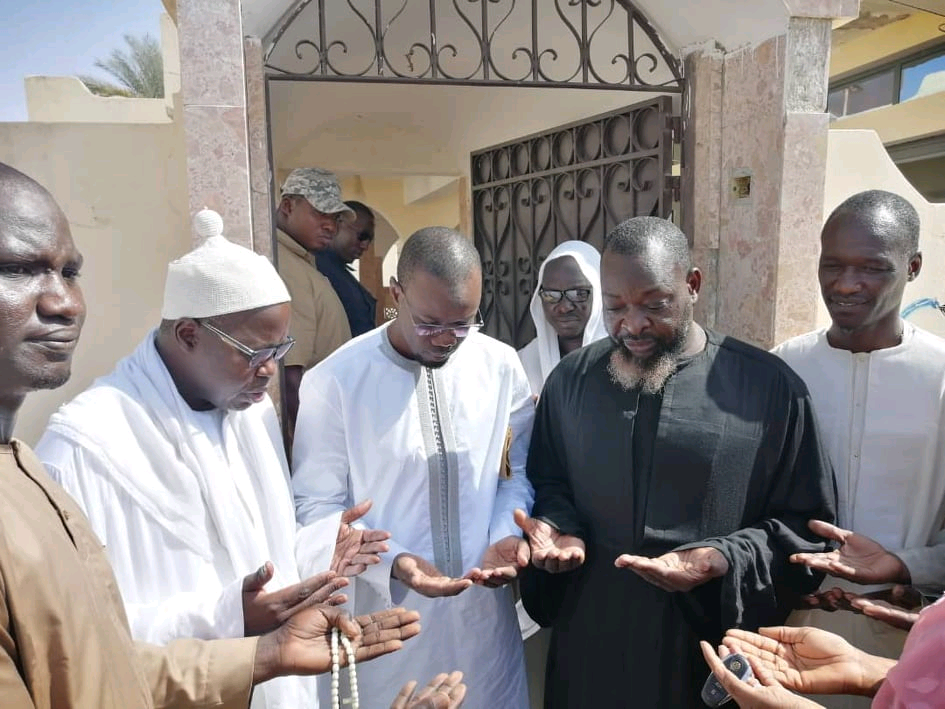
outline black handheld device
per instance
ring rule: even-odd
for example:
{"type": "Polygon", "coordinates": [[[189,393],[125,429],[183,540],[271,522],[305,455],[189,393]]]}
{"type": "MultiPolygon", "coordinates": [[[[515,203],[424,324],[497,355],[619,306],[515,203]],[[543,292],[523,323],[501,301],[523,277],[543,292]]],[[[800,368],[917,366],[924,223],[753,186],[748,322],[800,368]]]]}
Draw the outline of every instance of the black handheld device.
{"type": "MultiPolygon", "coordinates": [[[[702,700],[710,707],[718,707],[730,701],[731,697],[721,684],[713,672],[707,679],[701,693],[702,700]]],[[[750,664],[744,656],[734,652],[722,660],[724,666],[741,681],[746,681],[754,676],[750,664]]]]}

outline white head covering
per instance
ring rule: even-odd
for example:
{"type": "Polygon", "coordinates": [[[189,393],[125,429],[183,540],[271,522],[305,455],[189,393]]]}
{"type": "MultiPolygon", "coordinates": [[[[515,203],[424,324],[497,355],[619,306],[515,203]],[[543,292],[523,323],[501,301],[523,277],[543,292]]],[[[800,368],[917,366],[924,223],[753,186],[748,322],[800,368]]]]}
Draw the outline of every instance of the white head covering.
{"type": "Polygon", "coordinates": [[[195,215],[193,222],[194,233],[202,240],[198,247],[169,264],[166,279],[162,319],[175,320],[182,318],[204,318],[239,312],[291,301],[289,292],[274,266],[266,257],[227,240],[223,235],[223,220],[216,212],[205,209],[195,215]]]}
{"type": "MultiPolygon", "coordinates": [[[[583,275],[591,285],[593,293],[589,318],[585,327],[582,346],[608,336],[602,321],[600,273],[601,254],[593,246],[585,242],[574,240],[570,240],[561,243],[551,251],[540,267],[538,278],[538,287],[542,283],[546,265],[552,261],[565,256],[570,256],[575,260],[583,275]]],[[[526,348],[537,349],[540,377],[542,383],[560,360],[560,350],[556,332],[546,319],[537,287],[530,303],[530,312],[536,328],[537,336],[526,348]]],[[[533,373],[529,372],[530,379],[534,378],[533,373]]]]}

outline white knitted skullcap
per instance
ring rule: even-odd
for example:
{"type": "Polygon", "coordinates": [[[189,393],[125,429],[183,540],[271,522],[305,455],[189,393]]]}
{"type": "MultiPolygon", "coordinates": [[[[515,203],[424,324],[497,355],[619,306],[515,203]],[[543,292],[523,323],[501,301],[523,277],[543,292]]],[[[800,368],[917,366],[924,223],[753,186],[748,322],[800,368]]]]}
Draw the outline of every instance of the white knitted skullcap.
{"type": "Polygon", "coordinates": [[[168,321],[183,318],[206,318],[258,308],[291,301],[288,290],[273,265],[266,257],[227,240],[223,235],[223,221],[219,214],[205,208],[196,214],[193,221],[194,232],[201,241],[198,247],[168,265],[162,317],[168,321]]]}

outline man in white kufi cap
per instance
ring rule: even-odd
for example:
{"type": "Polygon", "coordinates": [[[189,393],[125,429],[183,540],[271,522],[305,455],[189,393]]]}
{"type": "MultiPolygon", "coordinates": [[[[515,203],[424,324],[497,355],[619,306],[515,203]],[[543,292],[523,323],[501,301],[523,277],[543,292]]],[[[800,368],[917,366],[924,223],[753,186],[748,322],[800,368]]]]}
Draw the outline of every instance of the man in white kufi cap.
{"type": "MultiPolygon", "coordinates": [[[[386,548],[384,533],[354,530],[348,525],[370,506],[361,505],[298,534],[305,557],[296,558],[296,523],[278,422],[266,389],[294,341],[289,335],[290,294],[272,264],[264,257],[224,239],[222,219],[206,209],[195,217],[194,228],[202,244],[168,266],[161,324],[115,369],[53,415],[36,450],[51,475],[80,503],[108,552],[136,639],[161,645],[179,637],[217,638],[256,635],[272,629],[294,611],[311,603],[344,601],[336,592],[386,548]],[[322,572],[300,583],[300,573],[322,572]]],[[[283,678],[258,686],[251,706],[291,709],[316,706],[314,686],[311,679],[283,678]]]]}

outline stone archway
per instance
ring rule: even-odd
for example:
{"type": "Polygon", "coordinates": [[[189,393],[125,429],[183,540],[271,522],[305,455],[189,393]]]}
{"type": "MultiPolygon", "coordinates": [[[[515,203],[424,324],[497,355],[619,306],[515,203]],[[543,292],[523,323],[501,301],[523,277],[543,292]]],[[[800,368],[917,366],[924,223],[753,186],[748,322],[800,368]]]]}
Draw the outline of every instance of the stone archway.
{"type": "Polygon", "coordinates": [[[483,309],[488,333],[518,347],[531,336],[527,303],[539,266],[549,248],[563,238],[571,215],[590,209],[590,198],[575,212],[573,196],[587,192],[588,175],[597,175],[600,218],[573,230],[574,236],[599,245],[608,229],[624,218],[645,214],[678,218],[678,196],[671,179],[673,144],[679,142],[681,121],[666,120],[674,109],[681,110],[681,100],[671,96],[683,92],[682,64],[631,0],[454,0],[428,3],[405,0],[299,0],[263,40],[263,61],[268,83],[285,82],[326,82],[375,85],[383,83],[542,89],[592,89],[625,92],[627,97],[611,115],[589,118],[598,111],[587,110],[584,123],[547,123],[547,136],[518,136],[516,146],[496,145],[487,155],[472,153],[470,234],[482,254],[485,279],[483,309]],[[496,228],[491,213],[510,200],[504,194],[511,178],[517,195],[527,193],[528,218],[515,220],[514,238],[496,228]],[[542,203],[558,215],[559,232],[549,237],[538,215],[542,203]],[[515,146],[530,166],[522,172],[519,158],[504,176],[500,164],[515,146]],[[577,144],[574,160],[564,161],[560,147],[568,136],[577,144]],[[576,157],[594,131],[600,134],[596,149],[576,157]],[[625,126],[631,126],[627,134],[654,133],[653,140],[622,140],[625,126]],[[546,166],[540,159],[542,141],[552,144],[546,166]],[[659,96],[631,109],[643,93],[659,96]],[[483,179],[483,160],[490,163],[489,177],[483,179]]]}

